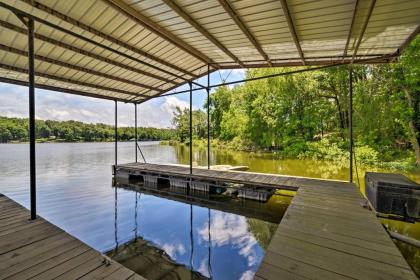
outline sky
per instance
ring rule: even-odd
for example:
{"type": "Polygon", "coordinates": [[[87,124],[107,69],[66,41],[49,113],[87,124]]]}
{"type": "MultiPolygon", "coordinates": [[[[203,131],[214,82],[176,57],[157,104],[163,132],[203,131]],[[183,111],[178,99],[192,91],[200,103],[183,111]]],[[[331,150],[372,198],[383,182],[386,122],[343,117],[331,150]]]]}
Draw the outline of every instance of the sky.
{"type": "MultiPolygon", "coordinates": [[[[35,89],[35,112],[36,119],[48,120],[75,120],[90,123],[99,123],[114,124],[114,102],[109,100],[105,100],[40,89],[35,89]]],[[[152,99],[137,106],[138,112],[138,126],[163,128],[172,127],[171,120],[176,107],[187,108],[189,105],[189,93],[168,96],[152,99]]],[[[11,85],[13,84],[0,83],[0,116],[28,118],[28,88],[23,86],[11,85]]],[[[134,126],[134,105],[118,102],[118,126],[134,126]]],[[[240,80],[244,78],[244,70],[223,70],[212,73],[210,81],[211,84],[221,83],[221,79],[226,79],[230,81],[240,80]]],[[[203,108],[204,103],[206,96],[206,92],[203,90],[193,92],[193,109],[203,108]]],[[[207,83],[207,77],[202,77],[198,82],[204,85],[207,83]]],[[[188,89],[187,84],[175,90],[181,90],[188,89]]]]}

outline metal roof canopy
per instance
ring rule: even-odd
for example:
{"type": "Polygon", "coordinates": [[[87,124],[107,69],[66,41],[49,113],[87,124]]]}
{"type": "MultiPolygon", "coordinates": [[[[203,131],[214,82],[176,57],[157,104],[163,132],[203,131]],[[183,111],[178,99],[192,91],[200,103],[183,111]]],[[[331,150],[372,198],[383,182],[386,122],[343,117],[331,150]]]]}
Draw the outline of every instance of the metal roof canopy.
{"type": "MultiPolygon", "coordinates": [[[[75,94],[134,103],[141,103],[218,69],[317,65],[322,66],[357,63],[379,63],[388,62],[397,57],[408,44],[420,31],[420,1],[416,0],[321,0],[317,1],[303,0],[175,0],[138,1],[134,0],[0,0],[0,82],[28,85],[28,52],[27,29],[19,17],[32,18],[35,22],[35,82],[37,87],[75,94]]],[[[201,88],[206,88],[196,83],[201,88]]]]}

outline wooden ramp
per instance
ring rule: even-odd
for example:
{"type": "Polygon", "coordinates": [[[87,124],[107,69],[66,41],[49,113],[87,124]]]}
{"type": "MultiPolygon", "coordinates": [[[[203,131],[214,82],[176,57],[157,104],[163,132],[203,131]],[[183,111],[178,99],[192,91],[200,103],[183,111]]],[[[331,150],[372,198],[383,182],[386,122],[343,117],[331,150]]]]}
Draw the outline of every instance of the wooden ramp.
{"type": "Polygon", "coordinates": [[[109,259],[93,249],[42,218],[32,221],[28,220],[30,215],[28,210],[0,193],[0,279],[38,279],[42,280],[51,279],[113,279],[118,280],[123,279],[138,280],[145,279],[132,271],[109,259]]]}
{"type": "Polygon", "coordinates": [[[308,178],[233,171],[220,171],[194,168],[190,177],[188,167],[179,166],[135,163],[117,165],[116,171],[118,176],[127,177],[131,174],[150,174],[165,177],[170,176],[190,178],[197,180],[228,182],[252,184],[275,188],[283,188],[297,190],[296,195],[289,206],[276,231],[270,243],[262,263],[254,279],[273,279],[278,280],[299,279],[361,279],[383,280],[392,279],[417,279],[414,273],[373,212],[363,207],[364,200],[355,185],[341,181],[323,180],[308,178]]]}

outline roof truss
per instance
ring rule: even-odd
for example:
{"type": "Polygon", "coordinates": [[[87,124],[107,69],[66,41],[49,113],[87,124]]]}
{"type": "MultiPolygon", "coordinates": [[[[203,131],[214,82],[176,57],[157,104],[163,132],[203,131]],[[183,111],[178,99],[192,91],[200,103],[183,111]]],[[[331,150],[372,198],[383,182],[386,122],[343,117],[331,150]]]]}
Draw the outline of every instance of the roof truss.
{"type": "Polygon", "coordinates": [[[234,61],[238,63],[239,65],[243,67],[244,65],[234,54],[221,43],[203,27],[196,21],[186,12],[172,0],[163,0],[163,2],[167,5],[175,12],[191,25],[204,36],[221,50],[226,54],[234,61]]]}
{"type": "Polygon", "coordinates": [[[227,0],[218,0],[225,10],[229,15],[235,22],[237,25],[247,37],[249,40],[254,46],[265,60],[267,62],[268,66],[272,66],[270,59],[255,38],[251,33],[251,31],[246,26],[243,22],[240,17],[235,11],[232,7],[227,0]]]}
{"type": "Polygon", "coordinates": [[[301,47],[296,31],[292,18],[289,11],[288,5],[286,1],[287,0],[280,0],[284,14],[284,15],[286,19],[289,30],[295,44],[300,56],[303,65],[305,65],[306,64],[304,54],[301,47]]]}
{"type": "Polygon", "coordinates": [[[191,81],[201,89],[207,88],[193,80],[219,69],[296,66],[329,65],[359,63],[377,63],[388,62],[398,55],[420,31],[420,2],[416,0],[389,0],[385,2],[373,0],[319,1],[284,0],[264,2],[256,1],[206,0],[165,0],[143,1],[114,0],[1,0],[0,5],[0,81],[7,81],[18,84],[25,84],[27,47],[27,27],[15,18],[32,18],[35,22],[35,56],[39,88],[59,89],[76,94],[86,92],[86,96],[140,103],[165,93],[191,81]]]}

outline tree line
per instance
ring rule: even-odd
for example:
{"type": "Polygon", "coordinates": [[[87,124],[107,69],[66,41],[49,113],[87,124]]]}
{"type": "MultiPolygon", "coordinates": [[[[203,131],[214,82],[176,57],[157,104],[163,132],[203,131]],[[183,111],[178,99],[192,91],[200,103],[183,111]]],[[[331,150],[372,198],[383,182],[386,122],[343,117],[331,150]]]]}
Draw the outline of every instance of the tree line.
{"type": "MultiPolygon", "coordinates": [[[[211,137],[233,147],[240,149],[256,149],[275,150],[286,156],[297,157],[305,156],[319,158],[342,156],[346,158],[349,144],[349,76],[348,65],[248,82],[232,87],[220,87],[210,96],[211,137]]],[[[420,166],[420,38],[416,38],[397,62],[389,64],[353,65],[353,123],[355,144],[362,161],[386,161],[405,160],[420,166]]],[[[189,111],[178,109],[173,119],[176,130],[177,140],[188,141],[189,111]]],[[[193,112],[194,137],[198,139],[206,137],[206,113],[202,109],[193,112]]],[[[295,70],[297,68],[272,68],[270,69],[251,69],[246,72],[245,77],[250,78],[295,70]]]]}
{"type": "MultiPolygon", "coordinates": [[[[99,123],[97,124],[90,124],[72,120],[68,121],[40,120],[36,120],[36,138],[42,140],[50,141],[83,142],[114,141],[114,126],[99,123]]],[[[0,142],[5,143],[13,141],[28,141],[28,132],[29,124],[27,118],[16,118],[0,117],[0,142]]],[[[164,129],[148,127],[138,127],[137,132],[138,136],[138,140],[171,140],[174,136],[174,129],[164,129]]],[[[129,141],[135,139],[135,127],[118,127],[118,141],[129,141]]]]}

